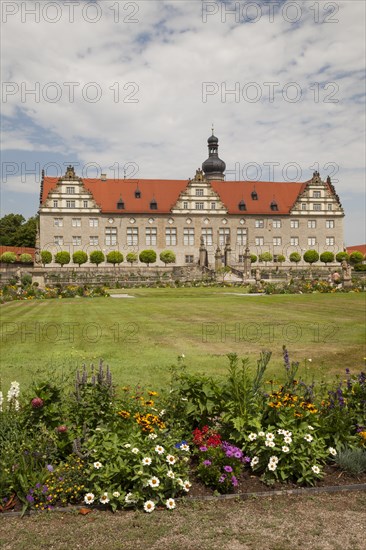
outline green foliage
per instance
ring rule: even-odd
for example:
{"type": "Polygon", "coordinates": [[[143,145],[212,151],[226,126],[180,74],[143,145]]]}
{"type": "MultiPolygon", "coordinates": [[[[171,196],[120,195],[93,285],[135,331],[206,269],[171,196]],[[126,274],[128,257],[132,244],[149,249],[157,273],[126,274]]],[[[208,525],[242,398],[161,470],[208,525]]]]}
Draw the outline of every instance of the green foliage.
{"type": "Polygon", "coordinates": [[[303,258],[305,262],[311,264],[311,265],[319,260],[319,255],[317,251],[312,249],[313,250],[309,250],[304,253],[303,258]]]}
{"type": "Polygon", "coordinates": [[[108,253],[106,258],[107,262],[112,264],[114,265],[122,263],[124,258],[122,253],[118,251],[112,251],[108,253]]]}
{"type": "Polygon", "coordinates": [[[290,262],[298,264],[301,260],[301,255],[297,252],[294,252],[289,255],[290,262]]]}
{"type": "Polygon", "coordinates": [[[26,273],[22,275],[21,279],[21,283],[23,288],[28,286],[32,284],[32,275],[28,274],[30,273],[26,273]]]}
{"type": "Polygon", "coordinates": [[[151,263],[155,263],[157,258],[157,255],[155,251],[150,249],[146,249],[148,250],[143,250],[139,255],[139,259],[142,263],[146,263],[148,267],[151,263]]]}
{"type": "Polygon", "coordinates": [[[350,254],[349,259],[350,264],[354,266],[355,265],[362,263],[364,259],[364,255],[360,252],[359,251],[355,251],[350,254]]]}
{"type": "Polygon", "coordinates": [[[16,260],[16,254],[12,252],[8,251],[10,252],[5,252],[1,255],[0,260],[1,262],[6,263],[14,263],[16,260]]]}
{"type": "Polygon", "coordinates": [[[349,254],[347,252],[343,251],[342,251],[336,254],[336,261],[340,263],[344,260],[347,262],[349,261],[349,254]]]}
{"type": "Polygon", "coordinates": [[[61,267],[62,267],[67,264],[70,263],[70,256],[69,252],[65,251],[61,251],[55,254],[54,259],[55,263],[57,263],[61,265],[61,267]]]}
{"type": "Polygon", "coordinates": [[[280,254],[280,255],[277,256],[277,262],[281,264],[282,263],[286,261],[286,257],[285,256],[280,254]]]}
{"type": "Polygon", "coordinates": [[[343,470],[349,474],[355,476],[361,475],[366,472],[366,450],[361,448],[349,449],[351,448],[345,448],[347,449],[340,450],[334,459],[335,463],[343,470]]]}
{"type": "Polygon", "coordinates": [[[20,257],[20,262],[23,263],[33,263],[33,260],[31,255],[26,253],[22,253],[20,257]]]}
{"type": "Polygon", "coordinates": [[[334,262],[334,255],[333,253],[329,251],[324,251],[320,256],[320,261],[324,263],[325,264],[334,262]]]}
{"type": "Polygon", "coordinates": [[[86,252],[82,251],[77,251],[73,253],[72,260],[73,258],[73,263],[78,264],[79,266],[87,262],[88,258],[88,256],[86,252]]]}
{"type": "Polygon", "coordinates": [[[274,259],[273,258],[272,254],[268,252],[265,252],[259,255],[259,262],[266,262],[264,263],[270,262],[274,259]]]}
{"type": "Polygon", "coordinates": [[[138,261],[138,255],[135,253],[129,252],[126,257],[126,261],[131,264],[131,266],[138,261]]]}
{"type": "Polygon", "coordinates": [[[104,261],[105,257],[102,251],[98,250],[91,252],[89,258],[91,263],[96,264],[97,266],[104,261]]]}
{"type": "Polygon", "coordinates": [[[171,263],[175,263],[176,259],[176,256],[174,252],[170,250],[165,250],[161,252],[159,257],[162,262],[166,265],[171,263]]]}
{"type": "Polygon", "coordinates": [[[9,214],[0,219],[0,245],[8,246],[27,247],[34,247],[35,243],[37,227],[37,218],[33,217],[25,221],[25,219],[22,215],[16,214],[9,214]]]}
{"type": "Polygon", "coordinates": [[[42,250],[40,256],[41,254],[41,259],[42,263],[44,266],[51,263],[52,261],[52,255],[50,251],[46,250],[42,250]]]}
{"type": "Polygon", "coordinates": [[[250,254],[250,259],[251,263],[256,263],[258,258],[257,257],[255,254],[250,254]]]}

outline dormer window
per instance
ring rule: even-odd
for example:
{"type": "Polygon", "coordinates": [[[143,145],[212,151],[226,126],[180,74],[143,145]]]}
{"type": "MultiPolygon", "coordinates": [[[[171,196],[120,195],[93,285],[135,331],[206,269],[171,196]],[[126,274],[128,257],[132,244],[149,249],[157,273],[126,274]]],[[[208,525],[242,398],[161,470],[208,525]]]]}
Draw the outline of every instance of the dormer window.
{"type": "Polygon", "coordinates": [[[254,189],[251,194],[252,201],[253,200],[258,200],[258,195],[256,191],[254,189]]]}
{"type": "Polygon", "coordinates": [[[156,200],[154,199],[152,199],[150,203],[150,209],[153,210],[157,210],[158,206],[156,200]]]}
{"type": "Polygon", "coordinates": [[[246,205],[244,201],[245,200],[241,200],[238,205],[239,210],[242,211],[246,211],[246,205]]]}
{"type": "Polygon", "coordinates": [[[121,197],[117,203],[117,209],[119,210],[123,210],[125,207],[124,203],[121,197]]]}
{"type": "Polygon", "coordinates": [[[141,199],[141,191],[137,188],[135,191],[135,198],[139,199],[140,197],[141,199]]]}
{"type": "Polygon", "coordinates": [[[278,211],[278,206],[276,201],[272,201],[270,205],[271,210],[274,211],[278,211]]]}

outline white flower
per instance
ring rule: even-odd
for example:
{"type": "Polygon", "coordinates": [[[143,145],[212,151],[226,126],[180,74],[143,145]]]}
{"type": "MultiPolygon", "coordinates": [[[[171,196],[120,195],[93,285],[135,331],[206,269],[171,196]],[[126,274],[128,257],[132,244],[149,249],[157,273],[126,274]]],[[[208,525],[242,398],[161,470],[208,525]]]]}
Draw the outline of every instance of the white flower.
{"type": "Polygon", "coordinates": [[[267,447],[271,447],[271,448],[275,447],[275,443],[272,441],[267,440],[266,439],[265,444],[267,447]]]}
{"type": "Polygon", "coordinates": [[[183,482],[183,489],[185,492],[189,492],[189,490],[192,485],[188,480],[187,480],[183,482]]]}
{"type": "Polygon", "coordinates": [[[290,451],[288,450],[290,450],[288,446],[282,446],[282,451],[286,453],[290,451]]]}
{"type": "Polygon", "coordinates": [[[278,429],[277,432],[278,434],[283,435],[284,435],[284,430],[282,429],[278,429]]]}
{"type": "Polygon", "coordinates": [[[266,440],[269,441],[273,441],[275,437],[274,434],[269,432],[269,433],[266,434],[266,440]]]}
{"type": "Polygon", "coordinates": [[[258,435],[254,433],[250,433],[248,437],[249,440],[252,441],[256,440],[257,436],[258,435]]]}
{"type": "Polygon", "coordinates": [[[189,449],[189,445],[185,444],[183,444],[180,446],[180,450],[185,451],[189,451],[190,447],[189,449]]]}
{"type": "Polygon", "coordinates": [[[309,357],[308,362],[312,362],[312,359],[310,358],[309,357]]]}
{"type": "Polygon", "coordinates": [[[313,438],[310,434],[306,434],[304,437],[305,440],[309,442],[310,442],[314,439],[313,438]]]}
{"type": "Polygon", "coordinates": [[[120,497],[120,493],[118,491],[114,491],[112,494],[112,495],[114,498],[118,498],[120,497]]]}
{"type": "Polygon", "coordinates": [[[87,493],[84,498],[84,502],[87,504],[92,504],[94,502],[95,496],[93,493],[87,493]]]}
{"type": "Polygon", "coordinates": [[[183,487],[183,480],[181,478],[177,478],[177,481],[178,485],[181,485],[179,486],[183,487]]]}
{"type": "Polygon", "coordinates": [[[289,436],[285,436],[284,438],[284,442],[288,444],[291,444],[292,442],[292,438],[289,436]]]}
{"type": "Polygon", "coordinates": [[[164,409],[160,411],[159,416],[161,417],[165,415],[166,411],[165,409],[164,409]]]}
{"type": "Polygon", "coordinates": [[[312,468],[312,470],[315,474],[319,474],[320,472],[320,470],[318,466],[312,466],[311,470],[312,468]]]}
{"type": "Polygon", "coordinates": [[[262,431],[258,432],[258,434],[259,437],[264,437],[265,435],[266,434],[262,431]]]}
{"type": "Polygon", "coordinates": [[[0,390],[0,412],[2,412],[3,408],[2,409],[3,401],[3,394],[0,390]]]}
{"type": "Polygon", "coordinates": [[[287,430],[283,432],[283,435],[287,437],[291,437],[292,436],[292,432],[291,432],[287,430]]]}
{"type": "Polygon", "coordinates": [[[268,469],[272,471],[275,471],[277,468],[277,463],[273,462],[269,462],[268,465],[268,469]]]}
{"type": "Polygon", "coordinates": [[[99,498],[100,503],[105,504],[109,503],[110,499],[109,500],[108,494],[106,491],[100,498],[100,500],[99,498]]]}
{"type": "Polygon", "coordinates": [[[135,447],[136,448],[132,448],[131,452],[135,454],[138,454],[139,453],[139,449],[135,447]]]}
{"type": "Polygon", "coordinates": [[[309,431],[310,430],[314,430],[314,427],[313,427],[309,425],[308,426],[309,431]]]}
{"type": "Polygon", "coordinates": [[[155,476],[154,476],[148,481],[148,485],[149,485],[154,488],[159,486],[160,484],[160,483],[159,479],[155,476]]]}
{"type": "Polygon", "coordinates": [[[168,454],[166,458],[166,462],[168,462],[170,464],[175,464],[176,462],[176,458],[172,455],[168,454]]]}
{"type": "Polygon", "coordinates": [[[14,381],[10,383],[12,384],[11,385],[10,388],[8,392],[7,397],[8,402],[12,401],[14,398],[15,400],[19,397],[20,389],[20,385],[18,382],[14,381]]]}
{"type": "Polygon", "coordinates": [[[97,461],[96,463],[95,461],[93,465],[95,469],[99,469],[102,468],[102,464],[101,463],[97,461]]]}
{"type": "Polygon", "coordinates": [[[328,450],[328,451],[331,455],[336,456],[337,454],[336,448],[335,450],[333,447],[329,447],[328,450]]]}
{"type": "Polygon", "coordinates": [[[159,445],[158,444],[155,448],[155,451],[159,454],[163,454],[165,451],[163,447],[159,445]]]}
{"type": "Polygon", "coordinates": [[[175,500],[172,498],[170,498],[166,500],[166,505],[167,509],[169,509],[170,510],[175,508],[176,506],[175,500]]]}
{"type": "Polygon", "coordinates": [[[167,478],[168,477],[172,479],[176,478],[175,477],[175,473],[171,470],[168,470],[167,474],[167,478]]]}
{"type": "Polygon", "coordinates": [[[134,498],[133,493],[129,492],[131,493],[128,493],[125,497],[125,502],[129,504],[132,503],[136,503],[137,501],[135,497],[134,498]]]}
{"type": "Polygon", "coordinates": [[[269,460],[269,462],[271,462],[277,464],[279,460],[277,456],[271,456],[269,460]]]}
{"type": "Polygon", "coordinates": [[[153,440],[157,438],[157,435],[154,433],[150,433],[148,436],[149,439],[153,440]]]}
{"type": "Polygon", "coordinates": [[[144,457],[142,461],[142,464],[145,465],[151,465],[152,461],[153,460],[149,457],[144,457]]]}
{"type": "Polygon", "coordinates": [[[259,459],[256,455],[255,457],[253,457],[250,464],[252,465],[250,466],[254,466],[259,463],[259,459]]]}
{"type": "Polygon", "coordinates": [[[123,446],[126,448],[130,448],[131,446],[132,445],[128,443],[123,446]]]}
{"type": "Polygon", "coordinates": [[[149,500],[144,503],[144,510],[149,513],[150,513],[155,509],[155,505],[153,501],[149,500]]]}

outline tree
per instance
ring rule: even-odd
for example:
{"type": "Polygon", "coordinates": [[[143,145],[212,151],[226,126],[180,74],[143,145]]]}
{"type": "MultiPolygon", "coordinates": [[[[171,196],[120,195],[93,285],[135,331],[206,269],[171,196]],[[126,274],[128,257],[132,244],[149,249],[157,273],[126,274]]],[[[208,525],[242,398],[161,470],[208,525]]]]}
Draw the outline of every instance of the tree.
{"type": "Polygon", "coordinates": [[[336,254],[336,261],[340,263],[344,260],[347,262],[349,261],[349,256],[347,252],[343,251],[342,251],[336,254]]]}
{"type": "Polygon", "coordinates": [[[40,255],[43,266],[47,265],[45,264],[50,264],[52,261],[52,253],[46,250],[42,250],[40,255]]]}
{"type": "Polygon", "coordinates": [[[265,252],[259,255],[259,261],[261,262],[265,262],[265,263],[267,266],[267,262],[271,262],[273,258],[272,254],[269,252],[265,252]]]}
{"type": "Polygon", "coordinates": [[[355,251],[350,254],[349,259],[350,264],[354,266],[362,263],[364,259],[364,255],[359,251],[355,251]]]}
{"type": "Polygon", "coordinates": [[[286,257],[285,256],[280,254],[280,255],[277,256],[277,262],[281,264],[286,261],[286,257]]]}
{"type": "Polygon", "coordinates": [[[91,263],[96,264],[97,266],[105,260],[105,257],[102,251],[98,250],[92,252],[91,253],[89,258],[91,263]]]}
{"type": "Polygon", "coordinates": [[[61,265],[61,267],[62,267],[67,264],[70,263],[70,256],[69,252],[65,251],[61,251],[57,253],[56,252],[54,259],[55,263],[57,263],[61,265]]]}
{"type": "Polygon", "coordinates": [[[294,252],[289,255],[290,262],[298,264],[301,260],[301,255],[297,252],[294,252]]]}
{"type": "Polygon", "coordinates": [[[312,249],[307,251],[306,251],[303,256],[304,261],[312,266],[312,264],[318,261],[319,259],[319,255],[317,251],[312,249]]]}
{"type": "Polygon", "coordinates": [[[34,248],[36,239],[38,219],[35,217],[30,217],[25,223],[21,225],[16,234],[16,246],[30,247],[34,248]]]}
{"type": "Polygon", "coordinates": [[[154,263],[156,262],[157,256],[155,251],[150,249],[146,249],[148,250],[143,250],[139,255],[139,259],[142,263],[146,263],[148,267],[150,265],[148,264],[154,263]]]}
{"type": "Polygon", "coordinates": [[[171,263],[175,263],[176,259],[175,253],[173,251],[167,250],[165,250],[161,252],[159,257],[162,262],[166,265],[171,263]]]}
{"type": "Polygon", "coordinates": [[[124,258],[122,253],[118,251],[112,251],[107,254],[107,262],[113,264],[113,267],[114,265],[122,263],[124,258]]]}
{"type": "Polygon", "coordinates": [[[31,255],[26,253],[22,253],[20,257],[20,262],[23,263],[33,263],[33,260],[31,255]]]}
{"type": "Polygon", "coordinates": [[[332,263],[334,260],[334,253],[328,251],[324,251],[320,256],[320,261],[324,263],[325,265],[328,263],[332,263]]]}
{"type": "Polygon", "coordinates": [[[77,251],[73,253],[72,260],[73,258],[73,263],[78,264],[79,266],[87,262],[88,258],[88,256],[86,252],[82,251],[77,251]]]}
{"type": "Polygon", "coordinates": [[[127,254],[126,259],[131,265],[131,268],[134,262],[135,264],[138,260],[138,255],[135,253],[131,252],[127,254]]]}
{"type": "Polygon", "coordinates": [[[0,261],[6,263],[14,263],[16,260],[16,254],[12,252],[8,251],[3,253],[0,258],[0,261]]]}
{"type": "Polygon", "coordinates": [[[250,256],[250,260],[251,264],[257,262],[257,256],[255,254],[251,254],[250,256]]]}
{"type": "Polygon", "coordinates": [[[0,245],[11,246],[35,247],[36,234],[37,230],[37,217],[32,217],[25,221],[25,218],[19,214],[9,214],[0,219],[0,245]]]}

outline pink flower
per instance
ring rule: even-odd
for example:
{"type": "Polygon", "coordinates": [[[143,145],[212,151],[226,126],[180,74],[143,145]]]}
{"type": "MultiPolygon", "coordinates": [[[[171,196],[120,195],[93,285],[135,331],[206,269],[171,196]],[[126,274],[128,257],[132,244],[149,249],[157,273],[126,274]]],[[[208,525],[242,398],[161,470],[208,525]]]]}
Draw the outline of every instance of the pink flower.
{"type": "Polygon", "coordinates": [[[44,402],[41,398],[37,397],[36,397],[32,399],[31,404],[33,408],[42,408],[44,404],[44,402]]]}

